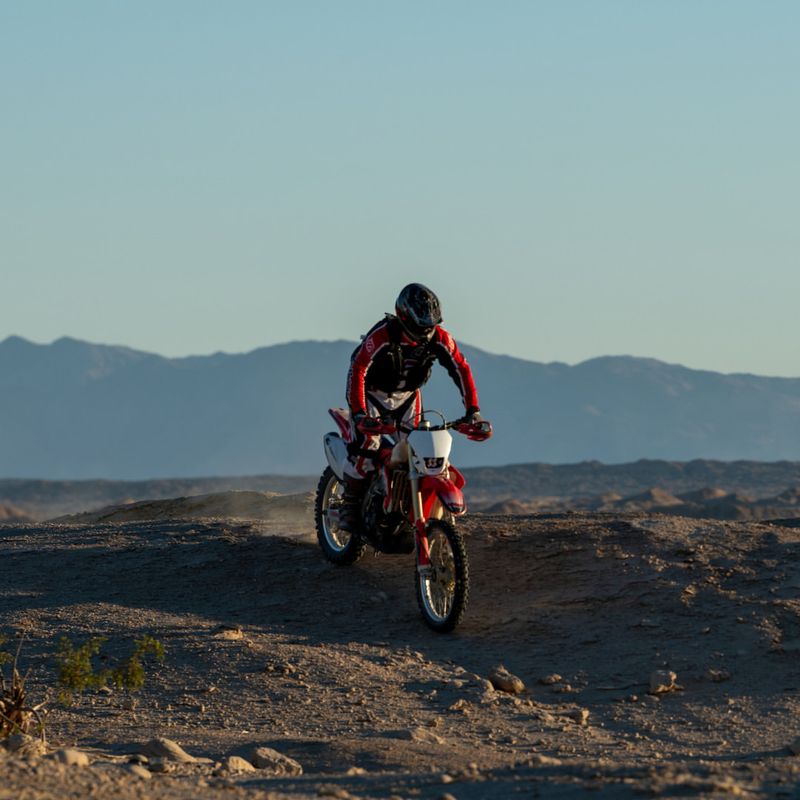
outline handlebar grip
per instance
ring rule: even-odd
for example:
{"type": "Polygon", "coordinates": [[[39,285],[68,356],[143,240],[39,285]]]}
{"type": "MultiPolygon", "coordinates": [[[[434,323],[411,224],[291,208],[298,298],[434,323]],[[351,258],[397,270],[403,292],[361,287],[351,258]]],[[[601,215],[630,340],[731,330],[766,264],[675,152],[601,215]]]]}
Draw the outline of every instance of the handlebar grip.
{"type": "Polygon", "coordinates": [[[493,433],[493,429],[491,423],[486,420],[482,420],[474,423],[464,422],[457,424],[456,429],[472,441],[484,441],[490,438],[493,433]]]}

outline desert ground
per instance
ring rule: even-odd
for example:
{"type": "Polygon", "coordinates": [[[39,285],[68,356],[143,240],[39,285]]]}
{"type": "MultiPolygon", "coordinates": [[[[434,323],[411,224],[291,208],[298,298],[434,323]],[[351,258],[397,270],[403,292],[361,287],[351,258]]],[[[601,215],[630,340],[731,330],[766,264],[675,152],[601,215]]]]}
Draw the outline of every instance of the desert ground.
{"type": "Polygon", "coordinates": [[[454,634],[438,635],[423,626],[414,598],[412,556],[366,556],[353,567],[337,568],[324,560],[312,534],[311,495],[279,496],[249,492],[104,510],[57,522],[0,524],[0,632],[8,634],[7,651],[24,635],[21,657],[31,703],[49,697],[45,747],[18,738],[0,750],[0,799],[9,800],[56,798],[418,798],[472,800],[481,798],[800,797],[800,530],[791,519],[780,523],[700,519],[643,511],[469,515],[462,521],[471,560],[471,598],[464,621],[454,634]],[[61,636],[77,643],[105,635],[111,657],[142,635],[154,635],[167,649],[164,664],[148,663],[142,690],[87,690],[66,707],[55,698],[54,657],[61,636]],[[488,679],[500,664],[525,684],[519,694],[495,688],[488,679]],[[256,756],[256,748],[270,748],[291,761],[256,756]],[[184,751],[166,751],[167,739],[184,751]]]}

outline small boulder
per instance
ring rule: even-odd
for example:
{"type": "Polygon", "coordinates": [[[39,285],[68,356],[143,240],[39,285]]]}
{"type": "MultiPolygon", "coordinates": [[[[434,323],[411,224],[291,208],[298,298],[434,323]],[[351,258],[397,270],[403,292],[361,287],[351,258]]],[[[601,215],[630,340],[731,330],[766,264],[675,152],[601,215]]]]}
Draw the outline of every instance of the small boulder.
{"type": "Polygon", "coordinates": [[[141,748],[141,752],[149,756],[156,758],[183,763],[194,763],[198,760],[186,752],[175,742],[166,738],[155,738],[141,748]]]}
{"type": "Polygon", "coordinates": [[[794,755],[800,755],[800,737],[793,742],[789,746],[790,752],[794,755]]]}
{"type": "Polygon", "coordinates": [[[564,716],[572,720],[581,726],[586,726],[590,715],[589,709],[581,708],[574,708],[576,709],[571,709],[565,712],[564,716]]]}
{"type": "Polygon", "coordinates": [[[128,764],[125,768],[127,772],[143,780],[152,780],[152,773],[147,768],[140,764],[128,764]]]}
{"type": "Polygon", "coordinates": [[[284,755],[273,749],[268,747],[258,747],[252,751],[250,762],[259,770],[266,771],[273,775],[280,776],[297,776],[303,774],[303,769],[300,763],[289,757],[284,755]]]}
{"type": "Polygon", "coordinates": [[[213,634],[217,638],[232,641],[242,640],[244,638],[244,634],[242,630],[239,626],[224,625],[220,625],[213,634]]]}
{"type": "Polygon", "coordinates": [[[562,682],[562,676],[556,673],[552,673],[542,677],[539,679],[539,683],[543,685],[552,685],[557,684],[562,682]]]}
{"type": "Polygon", "coordinates": [[[403,737],[420,743],[440,745],[445,744],[445,740],[429,728],[422,727],[418,727],[404,733],[403,737]]]}
{"type": "Polygon", "coordinates": [[[90,762],[87,754],[77,749],[71,748],[62,748],[53,752],[53,758],[57,761],[68,766],[83,767],[88,767],[90,762]]]}
{"type": "Polygon", "coordinates": [[[222,765],[221,770],[227,773],[256,772],[255,766],[245,759],[235,755],[227,756],[222,765]]]}
{"type": "Polygon", "coordinates": [[[650,674],[649,688],[650,694],[660,694],[674,691],[681,688],[677,683],[677,677],[676,673],[670,670],[656,670],[650,674]]]}
{"type": "Polygon", "coordinates": [[[534,754],[529,760],[530,766],[557,766],[562,763],[560,759],[540,754],[534,754]]]}
{"type": "Polygon", "coordinates": [[[489,675],[489,681],[496,690],[512,694],[519,694],[525,691],[525,686],[522,680],[508,671],[503,665],[499,665],[489,675]]]}

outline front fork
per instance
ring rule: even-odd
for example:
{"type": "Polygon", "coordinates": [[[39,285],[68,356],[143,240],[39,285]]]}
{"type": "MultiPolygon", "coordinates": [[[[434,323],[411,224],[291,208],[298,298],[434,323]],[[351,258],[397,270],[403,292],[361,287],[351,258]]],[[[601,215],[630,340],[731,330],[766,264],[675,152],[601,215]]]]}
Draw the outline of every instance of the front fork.
{"type": "Polygon", "coordinates": [[[417,562],[417,569],[420,575],[426,575],[431,573],[429,543],[426,528],[426,519],[424,515],[420,485],[420,477],[409,457],[409,480],[413,519],[415,530],[415,538],[417,562]]]}

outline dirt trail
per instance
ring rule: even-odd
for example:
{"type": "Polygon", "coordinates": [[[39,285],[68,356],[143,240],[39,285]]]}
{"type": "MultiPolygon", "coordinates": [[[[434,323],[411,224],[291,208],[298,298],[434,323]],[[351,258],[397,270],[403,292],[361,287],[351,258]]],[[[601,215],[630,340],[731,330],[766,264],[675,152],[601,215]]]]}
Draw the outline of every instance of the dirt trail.
{"type": "Polygon", "coordinates": [[[603,796],[798,797],[800,759],[787,748],[800,737],[800,531],[779,526],[638,515],[476,516],[464,522],[472,566],[472,595],[465,621],[454,635],[438,636],[424,628],[415,605],[411,557],[367,556],[353,568],[336,568],[324,561],[312,539],[307,509],[293,523],[218,519],[0,526],[0,627],[5,633],[26,629],[25,657],[35,698],[52,682],[52,657],[59,637],[108,636],[112,652],[145,632],[164,641],[166,664],[149,672],[146,688],[136,695],[89,693],[71,709],[54,706],[49,718],[51,744],[84,748],[95,762],[85,769],[0,755],[0,799],[105,796],[132,798],[248,797],[478,798],[603,796]],[[145,781],[122,768],[154,736],[166,736],[212,764],[191,764],[145,781]],[[257,772],[214,776],[215,765],[231,754],[247,755],[254,745],[267,745],[302,763],[303,776],[268,779],[257,772]],[[487,689],[484,678],[500,662],[524,680],[528,690],[518,697],[487,689]],[[657,696],[647,693],[653,670],[673,670],[680,688],[657,696]]]}

